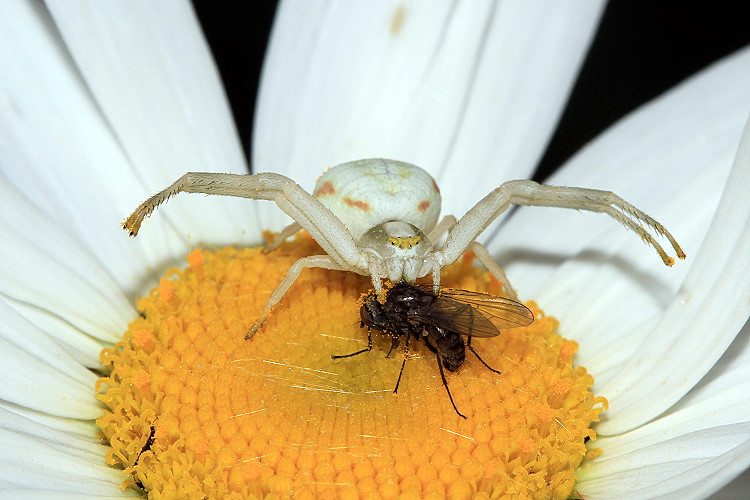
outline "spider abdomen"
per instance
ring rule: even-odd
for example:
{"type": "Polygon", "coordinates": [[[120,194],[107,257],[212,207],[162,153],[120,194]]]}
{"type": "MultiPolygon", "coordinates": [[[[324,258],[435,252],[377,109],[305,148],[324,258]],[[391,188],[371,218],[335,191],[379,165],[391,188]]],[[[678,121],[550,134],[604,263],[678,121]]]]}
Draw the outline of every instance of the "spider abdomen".
{"type": "Polygon", "coordinates": [[[379,158],[353,161],[341,164],[330,169],[318,179],[313,193],[316,198],[349,228],[355,240],[359,240],[367,230],[388,221],[400,221],[409,223],[428,233],[435,225],[439,216],[441,207],[441,199],[438,187],[431,175],[421,168],[405,162],[379,158]]]}

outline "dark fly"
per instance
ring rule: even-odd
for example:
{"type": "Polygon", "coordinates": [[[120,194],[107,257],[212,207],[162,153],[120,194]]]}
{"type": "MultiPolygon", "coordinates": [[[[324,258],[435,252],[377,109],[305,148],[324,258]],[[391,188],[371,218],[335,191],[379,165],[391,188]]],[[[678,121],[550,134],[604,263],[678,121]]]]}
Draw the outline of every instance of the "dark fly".
{"type": "MultiPolygon", "coordinates": [[[[451,371],[457,371],[466,359],[466,346],[492,372],[501,373],[488,365],[479,355],[471,344],[472,337],[486,338],[499,335],[501,328],[511,328],[525,326],[533,322],[533,313],[522,304],[513,300],[477,292],[444,288],[438,293],[433,292],[431,287],[423,287],[405,282],[401,282],[388,289],[382,298],[374,292],[364,298],[360,311],[362,327],[368,327],[368,347],[347,355],[331,356],[335,359],[354,356],[372,350],[371,328],[392,337],[391,348],[387,356],[399,345],[401,338],[405,339],[406,350],[411,337],[424,341],[428,348],[435,354],[443,384],[456,413],[461,417],[466,418],[456,407],[446,380],[443,367],[451,371]],[[468,337],[465,344],[462,336],[468,337]]],[[[406,360],[404,358],[394,392],[398,390],[406,360]]]]}
{"type": "MultiPolygon", "coordinates": [[[[151,426],[149,436],[146,441],[139,454],[133,464],[133,469],[137,466],[142,454],[145,452],[150,450],[155,440],[155,432],[156,430],[154,426],[151,426]]],[[[134,481],[137,486],[142,489],[145,489],[144,485],[137,477],[135,472],[133,472],[134,481]]]]}

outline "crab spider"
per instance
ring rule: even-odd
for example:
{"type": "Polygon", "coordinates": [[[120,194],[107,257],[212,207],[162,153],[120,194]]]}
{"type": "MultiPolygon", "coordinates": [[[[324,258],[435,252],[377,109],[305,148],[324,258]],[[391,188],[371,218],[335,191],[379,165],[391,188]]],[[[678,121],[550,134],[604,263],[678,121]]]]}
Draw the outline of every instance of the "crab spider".
{"type": "Polygon", "coordinates": [[[450,214],[438,222],[441,198],[436,183],[426,171],[409,163],[385,159],[364,159],[335,166],[321,176],[312,195],[286,176],[273,173],[247,175],[212,173],[186,173],[171,185],[139,206],[122,225],[132,236],[136,236],[144,219],[157,207],[177,193],[186,192],[272,200],[294,220],[265,250],[271,250],[287,237],[304,228],[327,254],[301,258],[292,266],[268,299],[246,337],[252,337],[305,268],[315,267],[353,272],[370,277],[376,293],[382,291],[382,279],[412,282],[431,273],[435,289],[439,288],[441,268],[454,262],[467,250],[472,250],[480,261],[499,281],[510,298],[517,299],[503,270],[494,262],[489,253],[476,239],[488,225],[511,205],[544,206],[576,209],[605,213],[633,231],[656,250],[665,264],[670,266],[674,263],[647,229],[667,238],[679,258],[684,259],[685,254],[670,233],[659,223],[612,192],[572,187],[545,186],[529,180],[516,180],[503,183],[478,202],[458,221],[450,214]],[[447,233],[447,240],[437,248],[432,242],[439,242],[447,233]]]}

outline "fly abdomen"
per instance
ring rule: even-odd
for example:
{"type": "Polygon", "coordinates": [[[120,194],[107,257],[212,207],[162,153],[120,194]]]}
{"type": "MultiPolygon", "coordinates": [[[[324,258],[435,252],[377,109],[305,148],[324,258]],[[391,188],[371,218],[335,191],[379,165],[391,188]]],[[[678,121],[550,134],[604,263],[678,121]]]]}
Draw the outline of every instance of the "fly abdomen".
{"type": "Polygon", "coordinates": [[[435,327],[428,327],[428,338],[431,340],[442,359],[443,364],[446,369],[450,371],[456,371],[464,363],[466,355],[465,345],[462,337],[459,333],[450,331],[435,327]]]}

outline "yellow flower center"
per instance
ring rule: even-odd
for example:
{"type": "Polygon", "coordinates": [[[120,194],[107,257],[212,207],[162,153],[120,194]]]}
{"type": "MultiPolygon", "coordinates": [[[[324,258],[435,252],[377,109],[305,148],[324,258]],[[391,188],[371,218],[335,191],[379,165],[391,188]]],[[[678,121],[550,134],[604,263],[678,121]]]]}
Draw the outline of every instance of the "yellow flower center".
{"type": "MultiPolygon", "coordinates": [[[[310,239],[300,238],[265,256],[260,250],[227,248],[214,252],[195,251],[188,256],[189,268],[170,270],[151,293],[137,302],[142,316],[131,323],[121,342],[103,351],[100,358],[110,374],[98,382],[99,399],[107,406],[98,423],[111,446],[106,459],[129,475],[122,487],[144,488],[151,498],[262,498],[268,495],[301,498],[460,498],[512,496],[518,498],[567,498],[574,486],[575,470],[588,452],[583,440],[596,437],[590,427],[607,403],[588,391],[594,381],[584,368],[572,366],[577,345],[556,335],[557,321],[529,303],[536,319],[530,326],[505,330],[497,337],[473,340],[472,345],[487,363],[503,374],[492,373],[470,352],[458,372],[445,374],[457,408],[469,418],[460,418],[451,405],[439,374],[436,357],[422,342],[412,342],[397,394],[393,392],[405,353],[398,348],[387,358],[391,339],[373,331],[374,350],[352,357],[332,360],[332,355],[348,354],[366,347],[367,332],[360,327],[358,299],[372,287],[367,277],[318,269],[306,270],[251,341],[243,339],[271,291],[298,257],[321,252],[310,239]]],[[[500,294],[498,282],[473,265],[469,253],[462,261],[444,270],[444,286],[500,294]]]]}

